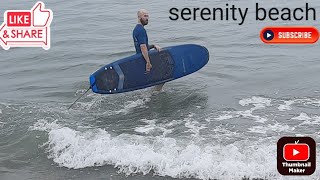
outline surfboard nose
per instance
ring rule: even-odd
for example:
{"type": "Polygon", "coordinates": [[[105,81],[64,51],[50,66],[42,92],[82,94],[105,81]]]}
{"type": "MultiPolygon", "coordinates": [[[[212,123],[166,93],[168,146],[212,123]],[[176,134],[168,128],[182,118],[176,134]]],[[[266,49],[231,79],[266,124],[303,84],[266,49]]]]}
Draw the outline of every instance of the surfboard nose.
{"type": "Polygon", "coordinates": [[[209,51],[206,47],[202,46],[201,46],[204,52],[202,53],[204,54],[203,59],[203,64],[204,62],[203,66],[207,64],[209,60],[210,55],[209,51]]]}
{"type": "Polygon", "coordinates": [[[192,52],[194,57],[193,59],[197,62],[195,63],[192,64],[198,69],[198,70],[205,66],[208,63],[209,59],[209,51],[206,47],[199,45],[193,45],[194,47],[194,51],[192,52]]]}

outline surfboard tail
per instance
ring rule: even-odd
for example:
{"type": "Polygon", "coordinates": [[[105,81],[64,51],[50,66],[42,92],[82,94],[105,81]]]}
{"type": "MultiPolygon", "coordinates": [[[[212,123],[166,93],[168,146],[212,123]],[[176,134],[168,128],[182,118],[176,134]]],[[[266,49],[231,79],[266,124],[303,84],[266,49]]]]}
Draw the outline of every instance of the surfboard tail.
{"type": "Polygon", "coordinates": [[[98,93],[98,90],[96,84],[96,80],[94,75],[90,75],[89,82],[90,82],[90,86],[92,90],[94,93],[98,93]]]}

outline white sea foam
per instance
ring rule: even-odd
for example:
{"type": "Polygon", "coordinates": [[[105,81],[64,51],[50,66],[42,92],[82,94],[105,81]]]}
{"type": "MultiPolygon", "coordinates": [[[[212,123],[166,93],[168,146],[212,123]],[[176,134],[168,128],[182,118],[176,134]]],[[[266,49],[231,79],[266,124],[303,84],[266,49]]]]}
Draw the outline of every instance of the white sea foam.
{"type": "Polygon", "coordinates": [[[150,120],[142,119],[143,122],[147,123],[147,125],[135,127],[137,128],[133,129],[137,132],[145,134],[149,134],[155,132],[162,132],[162,136],[163,134],[164,136],[172,132],[172,129],[167,128],[165,125],[161,124],[156,124],[156,120],[150,120]]]}
{"type": "MultiPolygon", "coordinates": [[[[133,96],[134,100],[128,100],[123,103],[124,104],[118,103],[121,106],[117,108],[119,109],[117,110],[104,110],[103,114],[106,115],[125,114],[129,113],[131,110],[137,107],[145,107],[145,104],[151,100],[150,96],[153,94],[147,93],[144,94],[140,95],[141,94],[133,96]]],[[[87,102],[78,102],[76,103],[79,109],[84,110],[89,110],[100,106],[102,102],[106,99],[106,96],[101,95],[97,94],[88,94],[87,97],[91,98],[91,100],[87,102]]],[[[81,92],[83,91],[82,89],[81,92]]]]}
{"type": "MultiPolygon", "coordinates": [[[[226,114],[222,115],[219,116],[219,117],[213,119],[220,121],[225,120],[232,119],[234,116],[230,114],[226,114]]],[[[211,121],[209,120],[205,119],[208,121],[211,121]]]]}
{"type": "Polygon", "coordinates": [[[57,125],[57,120],[56,120],[52,122],[48,122],[48,121],[44,119],[41,119],[37,121],[34,125],[29,127],[29,130],[47,131],[48,131],[62,127],[58,124],[57,125]]]}
{"type": "Polygon", "coordinates": [[[299,99],[287,100],[283,100],[284,104],[280,104],[278,108],[279,111],[287,111],[292,110],[292,109],[291,105],[296,104],[302,104],[306,106],[309,105],[317,107],[320,107],[320,100],[313,98],[297,98],[299,99]]]}
{"type": "Polygon", "coordinates": [[[0,114],[2,114],[2,110],[0,108],[0,114]]]}
{"type": "Polygon", "coordinates": [[[291,105],[295,103],[295,101],[293,100],[287,100],[289,101],[284,101],[284,104],[279,105],[278,109],[279,111],[283,111],[292,110],[291,105]]]}
{"type": "Polygon", "coordinates": [[[200,130],[207,128],[206,125],[202,124],[192,118],[196,115],[194,113],[190,113],[187,118],[184,118],[185,123],[185,127],[189,129],[189,130],[187,131],[192,133],[192,136],[196,137],[200,137],[200,130]]]}
{"type": "Polygon", "coordinates": [[[88,102],[79,102],[75,103],[79,106],[80,109],[89,110],[94,107],[100,106],[99,105],[103,100],[104,99],[102,95],[96,94],[88,94],[87,97],[92,97],[92,99],[88,102]]]}
{"type": "MultiPolygon", "coordinates": [[[[118,169],[122,173],[128,175],[140,173],[144,174],[153,173],[160,176],[168,176],[176,178],[191,177],[202,179],[220,179],[224,180],[231,179],[240,179],[245,176],[252,178],[281,179],[284,177],[277,173],[276,166],[276,143],[272,143],[268,144],[249,141],[240,141],[230,145],[212,144],[195,144],[191,142],[184,142],[176,139],[164,137],[147,137],[127,134],[123,134],[113,137],[106,131],[101,129],[89,130],[82,132],[58,125],[57,123],[50,123],[43,121],[39,121],[34,126],[33,130],[42,130],[47,131],[49,136],[46,145],[49,158],[59,165],[65,167],[75,169],[98,166],[111,165],[118,169]]],[[[318,171],[312,176],[310,178],[320,176],[318,171]]],[[[318,159],[316,163],[320,163],[318,159]]]]}
{"type": "MultiPolygon", "coordinates": [[[[320,123],[320,116],[315,116],[313,117],[313,121],[312,121],[308,124],[315,125],[319,125],[320,123]]],[[[307,123],[306,121],[305,124],[307,123]]]]}
{"type": "Polygon", "coordinates": [[[244,106],[253,105],[255,108],[251,110],[261,109],[265,108],[267,106],[271,106],[271,99],[262,97],[258,97],[254,96],[252,98],[248,98],[240,100],[239,103],[242,106],[244,106]]]}
{"type": "Polygon", "coordinates": [[[252,105],[255,106],[250,109],[251,110],[238,111],[234,112],[235,116],[233,117],[239,117],[241,116],[249,119],[253,119],[257,122],[262,123],[264,123],[269,120],[267,119],[258,115],[254,115],[252,114],[255,110],[262,109],[266,108],[267,106],[271,106],[271,99],[262,97],[258,97],[254,96],[253,97],[240,100],[239,103],[242,106],[247,106],[252,105]]]}
{"type": "Polygon", "coordinates": [[[257,116],[259,115],[254,115],[252,114],[253,112],[252,108],[251,110],[241,111],[237,111],[236,113],[241,116],[246,118],[253,119],[257,122],[260,123],[264,123],[269,120],[263,117],[257,116]]]}
{"type": "Polygon", "coordinates": [[[301,113],[299,116],[291,118],[293,119],[291,120],[295,120],[304,121],[299,125],[319,125],[320,123],[320,116],[315,115],[311,116],[309,116],[309,115],[305,113],[301,113]]]}
{"type": "Polygon", "coordinates": [[[5,123],[0,121],[0,127],[3,128],[3,127],[5,124],[5,123]]]}
{"type": "Polygon", "coordinates": [[[320,100],[316,99],[306,99],[304,103],[304,104],[308,105],[317,106],[315,107],[320,107],[320,100]]]}
{"type": "Polygon", "coordinates": [[[145,97],[145,98],[134,100],[136,101],[127,101],[123,107],[123,109],[116,111],[115,112],[116,114],[120,114],[121,113],[126,114],[130,112],[130,110],[131,110],[139,106],[144,107],[145,107],[144,105],[151,100],[149,97],[145,97]]]}
{"type": "MultiPolygon", "coordinates": [[[[267,107],[267,106],[271,106],[271,99],[262,97],[258,97],[254,96],[253,97],[239,100],[239,104],[242,106],[247,106],[252,105],[253,107],[248,110],[238,111],[232,111],[234,112],[227,111],[223,113],[225,114],[220,115],[214,119],[219,121],[232,119],[235,118],[242,117],[255,120],[256,122],[260,123],[264,123],[269,120],[268,119],[260,116],[258,115],[254,115],[253,112],[259,109],[263,109],[267,107]]],[[[204,119],[209,122],[212,118],[210,117],[208,118],[204,119]]]]}
{"type": "Polygon", "coordinates": [[[264,134],[267,132],[267,127],[261,126],[255,126],[250,128],[249,127],[249,132],[253,133],[257,133],[264,134]]]}
{"type": "MultiPolygon", "coordinates": [[[[236,118],[242,117],[250,119],[254,119],[256,122],[263,123],[264,123],[269,120],[265,117],[261,117],[260,115],[254,114],[255,111],[260,109],[264,109],[268,107],[272,106],[272,99],[261,97],[254,96],[250,98],[241,99],[239,102],[240,105],[245,107],[250,105],[254,106],[253,107],[247,110],[239,111],[225,111],[220,115],[216,117],[209,117],[205,119],[206,121],[210,122],[212,119],[220,121],[233,119],[236,118]]],[[[320,100],[316,99],[306,98],[299,98],[301,99],[288,100],[284,100],[283,103],[285,104],[279,104],[278,106],[278,110],[281,111],[287,111],[292,110],[292,109],[291,105],[296,104],[302,104],[306,106],[309,105],[313,106],[320,107],[320,100]]],[[[307,120],[313,119],[310,117],[308,117],[308,115],[304,113],[301,113],[300,116],[292,118],[294,120],[301,120],[305,121],[304,124],[309,124],[307,123],[314,124],[318,124],[317,118],[312,118],[315,120],[311,122],[305,120],[307,120]]]]}
{"type": "MultiPolygon", "coordinates": [[[[131,96],[135,99],[133,100],[129,100],[125,102],[120,110],[113,110],[105,111],[104,114],[110,115],[123,113],[126,114],[132,109],[139,106],[143,106],[145,103],[150,101],[151,100],[150,97],[152,94],[147,91],[147,93],[131,96]]],[[[102,102],[106,99],[106,96],[92,93],[88,93],[86,97],[91,99],[89,100],[91,101],[83,102],[80,101],[75,104],[77,105],[79,109],[84,110],[89,110],[100,106],[102,102]]],[[[81,94],[85,92],[87,90],[81,89],[76,92],[76,94],[81,94]]]]}
{"type": "Polygon", "coordinates": [[[211,137],[215,139],[218,139],[220,141],[225,141],[231,139],[235,139],[240,136],[241,136],[238,132],[231,130],[225,129],[227,128],[222,125],[217,125],[219,126],[215,126],[214,129],[210,129],[210,135],[212,135],[208,137],[212,138],[211,137]]]}
{"type": "Polygon", "coordinates": [[[193,133],[192,134],[192,136],[194,136],[199,137],[200,135],[200,130],[207,128],[205,125],[201,124],[197,121],[187,120],[185,124],[185,127],[189,128],[189,132],[193,133]]]}
{"type": "Polygon", "coordinates": [[[152,131],[153,131],[157,128],[156,125],[152,124],[150,125],[149,125],[137,127],[135,129],[136,132],[148,134],[152,131]]]}
{"type": "Polygon", "coordinates": [[[293,103],[302,104],[306,106],[311,105],[311,106],[320,107],[320,100],[315,98],[297,98],[299,99],[289,100],[288,102],[292,101],[293,103]]]}
{"type": "MultiPolygon", "coordinates": [[[[254,112],[251,110],[246,110],[244,111],[227,112],[226,113],[222,115],[217,116],[219,117],[213,118],[214,119],[220,121],[224,120],[228,120],[230,119],[242,117],[250,119],[254,119],[256,122],[263,123],[264,123],[269,120],[263,117],[257,116],[259,115],[255,115],[251,114],[254,112]]],[[[209,122],[213,119],[210,117],[204,119],[209,122]]]]}
{"type": "Polygon", "coordinates": [[[294,120],[299,120],[303,121],[307,120],[311,120],[313,118],[311,118],[305,113],[300,113],[300,115],[296,117],[291,118],[294,120]]]}
{"type": "Polygon", "coordinates": [[[277,123],[275,124],[269,124],[266,126],[254,126],[250,128],[248,128],[250,133],[256,133],[265,134],[270,131],[279,132],[291,132],[295,130],[295,127],[290,127],[289,125],[285,125],[277,123]]]}

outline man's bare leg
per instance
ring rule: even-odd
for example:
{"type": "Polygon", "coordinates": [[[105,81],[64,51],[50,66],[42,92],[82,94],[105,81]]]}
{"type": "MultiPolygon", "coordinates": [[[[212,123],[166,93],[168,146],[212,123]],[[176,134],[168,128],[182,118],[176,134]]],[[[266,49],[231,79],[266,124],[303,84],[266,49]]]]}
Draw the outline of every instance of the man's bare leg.
{"type": "Polygon", "coordinates": [[[157,91],[158,92],[162,90],[163,86],[165,83],[164,83],[154,86],[154,91],[157,91]]]}

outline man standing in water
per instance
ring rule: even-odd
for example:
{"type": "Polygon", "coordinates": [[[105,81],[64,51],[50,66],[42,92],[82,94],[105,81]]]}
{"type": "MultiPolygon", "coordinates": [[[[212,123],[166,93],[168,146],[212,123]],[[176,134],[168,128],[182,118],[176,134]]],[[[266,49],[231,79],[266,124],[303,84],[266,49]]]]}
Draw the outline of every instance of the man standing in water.
{"type": "MultiPolygon", "coordinates": [[[[141,52],[146,62],[146,72],[149,73],[152,67],[148,53],[149,50],[153,48],[159,51],[161,50],[160,46],[156,45],[149,45],[148,42],[148,38],[147,33],[144,27],[144,26],[148,24],[149,16],[148,10],[142,9],[140,10],[139,10],[137,14],[138,18],[138,23],[135,27],[133,31],[133,38],[136,51],[137,54],[141,52]]],[[[165,83],[157,85],[156,84],[155,89],[156,91],[160,91],[162,88],[164,84],[165,83]]]]}

